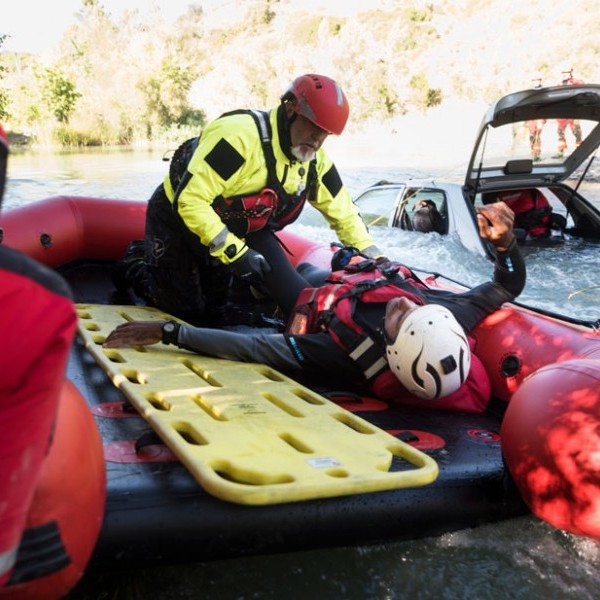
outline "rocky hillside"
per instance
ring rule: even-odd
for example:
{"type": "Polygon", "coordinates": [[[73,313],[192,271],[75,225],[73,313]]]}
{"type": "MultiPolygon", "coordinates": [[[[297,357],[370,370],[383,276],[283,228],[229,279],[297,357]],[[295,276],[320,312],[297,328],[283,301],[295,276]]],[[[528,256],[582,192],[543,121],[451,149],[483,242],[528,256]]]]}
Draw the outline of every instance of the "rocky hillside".
{"type": "Polygon", "coordinates": [[[226,1],[218,8],[205,11],[203,23],[207,35],[201,39],[201,76],[195,89],[198,98],[208,109],[216,97],[221,108],[225,97],[236,104],[251,95],[264,102],[273,99],[294,73],[313,70],[331,73],[342,82],[352,100],[357,121],[401,115],[413,110],[422,110],[451,99],[490,102],[502,94],[532,85],[532,79],[542,78],[545,84],[559,83],[562,69],[574,67],[579,75],[589,81],[600,81],[600,3],[593,0],[528,0],[435,0],[428,2],[413,0],[373,0],[349,1],[319,0],[241,1],[226,1]]]}
{"type": "Polygon", "coordinates": [[[225,111],[243,106],[266,108],[277,102],[280,94],[297,74],[310,71],[330,74],[343,85],[351,104],[351,118],[347,133],[357,135],[357,152],[364,153],[360,134],[414,141],[445,154],[472,137],[472,130],[484,107],[504,93],[533,86],[538,78],[548,85],[560,82],[562,70],[573,67],[577,76],[587,81],[600,81],[600,3],[596,0],[430,0],[229,0],[190,3],[187,13],[168,17],[151,1],[146,11],[128,11],[116,17],[105,11],[101,0],[83,0],[78,23],[66,31],[60,44],[47,56],[9,56],[0,53],[1,87],[7,90],[9,120],[15,131],[31,131],[41,140],[45,134],[56,136],[57,120],[65,138],[81,136],[99,143],[133,143],[167,134],[181,137],[184,127],[195,127],[225,111]],[[446,146],[440,147],[439,134],[443,130],[446,146]]]}

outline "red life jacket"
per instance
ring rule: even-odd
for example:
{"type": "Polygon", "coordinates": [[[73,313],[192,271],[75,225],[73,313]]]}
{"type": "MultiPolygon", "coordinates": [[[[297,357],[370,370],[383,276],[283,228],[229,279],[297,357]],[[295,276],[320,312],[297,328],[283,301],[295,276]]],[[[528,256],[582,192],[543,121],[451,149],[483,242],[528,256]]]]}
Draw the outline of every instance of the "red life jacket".
{"type": "Polygon", "coordinates": [[[499,195],[499,199],[506,203],[515,213],[515,227],[526,230],[531,237],[546,237],[550,232],[552,218],[551,217],[552,209],[547,199],[536,189],[526,189],[504,192],[499,195]]]}
{"type": "MultiPolygon", "coordinates": [[[[478,412],[484,410],[489,400],[490,390],[489,378],[481,362],[473,354],[469,376],[459,390],[438,400],[425,400],[412,396],[389,369],[382,333],[382,317],[385,312],[385,304],[392,299],[403,295],[418,304],[424,304],[425,298],[418,290],[426,287],[411,270],[404,266],[397,265],[392,273],[388,268],[386,275],[378,268],[375,261],[363,261],[364,268],[354,272],[342,271],[333,273],[330,284],[317,288],[308,288],[301,292],[288,325],[287,334],[294,335],[327,331],[332,338],[360,368],[372,393],[379,398],[421,407],[478,412]],[[376,305],[380,305],[378,309],[372,310],[376,305]]],[[[474,345],[473,339],[469,338],[470,346],[474,345]]]]}
{"type": "Polygon", "coordinates": [[[399,285],[405,280],[417,287],[425,287],[407,267],[398,265],[387,277],[378,267],[375,260],[366,260],[361,263],[351,265],[344,270],[331,273],[330,284],[317,288],[306,288],[300,294],[289,321],[287,332],[294,335],[316,332],[326,330],[338,345],[343,348],[358,365],[368,381],[388,366],[381,343],[373,339],[372,335],[381,325],[381,317],[373,324],[356,314],[357,303],[385,305],[390,299],[400,296],[405,296],[416,303],[423,304],[424,298],[399,285]]]}
{"type": "Polygon", "coordinates": [[[307,199],[314,200],[316,193],[317,174],[315,158],[310,162],[305,187],[294,194],[287,192],[276,174],[276,162],[272,145],[272,131],[268,113],[263,111],[249,110],[238,110],[222,116],[241,113],[250,114],[254,119],[260,135],[267,171],[267,186],[255,194],[231,197],[226,199],[219,197],[213,201],[213,209],[227,225],[229,230],[240,236],[268,227],[274,231],[280,230],[296,220],[299,216],[307,199]]]}

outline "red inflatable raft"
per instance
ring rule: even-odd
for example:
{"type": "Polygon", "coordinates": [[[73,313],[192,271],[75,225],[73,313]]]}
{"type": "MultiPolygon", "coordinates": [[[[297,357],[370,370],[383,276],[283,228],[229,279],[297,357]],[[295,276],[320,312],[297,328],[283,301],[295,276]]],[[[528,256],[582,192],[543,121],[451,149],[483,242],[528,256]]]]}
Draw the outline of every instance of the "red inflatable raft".
{"type": "MultiPolygon", "coordinates": [[[[600,333],[592,326],[571,322],[517,305],[508,305],[484,320],[475,331],[476,351],[490,375],[494,400],[501,405],[500,415],[489,413],[481,417],[427,413],[403,408],[394,422],[383,422],[389,406],[371,399],[346,397],[341,401],[400,436],[410,432],[415,444],[434,454],[441,449],[460,462],[446,471],[442,462],[439,481],[428,489],[403,490],[401,494],[364,494],[356,498],[301,503],[287,508],[254,509],[251,516],[205,495],[171,457],[160,469],[140,464],[130,467],[109,463],[107,505],[95,556],[100,562],[114,556],[150,558],[167,555],[169,528],[155,526],[167,513],[172,520],[172,560],[181,560],[178,532],[185,530],[198,559],[277,551],[434,534],[449,529],[519,514],[521,510],[513,497],[507,501],[498,433],[501,433],[502,453],[522,498],[537,516],[565,530],[600,539],[600,333]],[[488,451],[486,469],[473,461],[488,451]],[[178,499],[166,509],[166,489],[178,499]],[[347,525],[342,532],[335,524],[343,513],[347,525]],[[205,516],[200,523],[194,518],[200,507],[205,516]],[[127,510],[129,522],[124,526],[121,510],[127,510]],[[218,539],[213,535],[210,522],[221,532],[218,539]],[[478,445],[476,453],[460,444],[478,445]],[[135,502],[134,510],[124,502],[135,502]]],[[[129,240],[143,238],[146,203],[138,201],[60,196],[7,211],[0,215],[1,243],[21,251],[60,272],[69,281],[79,302],[112,303],[109,272],[111,263],[120,258],[129,240]]],[[[53,451],[61,461],[57,476],[48,475],[31,526],[54,518],[60,523],[63,504],[78,504],[74,514],[83,520],[71,520],[65,538],[76,545],[66,582],[41,578],[38,585],[64,592],[85,564],[98,531],[103,492],[100,438],[81,396],[92,406],[96,400],[108,406],[116,393],[108,383],[88,385],[85,377],[100,377],[87,365],[84,350],[75,348],[77,359],[69,374],[77,388],[66,386],[60,412],[69,411],[65,433],[58,433],[53,451]],[[79,469],[65,466],[70,454],[78,457],[79,469]],[[87,397],[102,387],[104,397],[94,400],[87,397]]],[[[331,249],[288,232],[280,234],[295,261],[329,265],[331,249]]],[[[108,426],[137,428],[125,419],[99,420],[103,444],[109,445],[117,435],[108,426]]],[[[427,284],[438,285],[433,277],[427,284]]]]}

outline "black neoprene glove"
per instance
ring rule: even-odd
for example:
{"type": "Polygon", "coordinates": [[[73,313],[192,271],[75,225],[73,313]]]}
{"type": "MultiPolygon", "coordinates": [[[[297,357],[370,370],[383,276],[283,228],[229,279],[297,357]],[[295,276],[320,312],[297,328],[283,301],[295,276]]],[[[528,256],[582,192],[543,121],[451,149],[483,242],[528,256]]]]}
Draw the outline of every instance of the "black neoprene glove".
{"type": "Polygon", "coordinates": [[[333,272],[337,271],[342,270],[349,264],[352,258],[360,254],[358,250],[354,247],[350,246],[343,246],[333,254],[331,262],[331,269],[333,272]]]}
{"type": "Polygon", "coordinates": [[[263,255],[252,249],[248,249],[241,257],[230,264],[233,274],[238,278],[260,289],[264,287],[264,275],[271,271],[271,267],[266,260],[263,255]]]}

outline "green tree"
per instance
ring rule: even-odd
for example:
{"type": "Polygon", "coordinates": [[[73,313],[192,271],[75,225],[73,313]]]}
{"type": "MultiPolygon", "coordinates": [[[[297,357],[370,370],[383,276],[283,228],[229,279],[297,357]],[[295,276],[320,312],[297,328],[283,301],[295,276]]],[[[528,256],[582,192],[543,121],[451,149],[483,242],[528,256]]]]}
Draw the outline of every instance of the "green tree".
{"type": "Polygon", "coordinates": [[[173,125],[185,125],[202,126],[204,122],[203,111],[194,111],[189,105],[187,98],[195,77],[193,70],[181,66],[172,60],[164,59],[157,76],[148,78],[145,82],[138,84],[146,99],[146,109],[147,121],[151,129],[155,125],[161,128],[167,128],[173,125]]]}
{"type": "MultiPolygon", "coordinates": [[[[7,111],[7,109],[9,102],[9,98],[8,94],[5,89],[0,88],[0,120],[4,121],[8,118],[9,114],[7,111]]],[[[0,63],[0,80],[4,78],[6,71],[6,67],[0,63]]],[[[0,35],[0,49],[7,36],[5,35],[0,35]]]]}
{"type": "Polygon", "coordinates": [[[442,89],[436,88],[431,88],[427,78],[424,74],[420,73],[411,78],[410,82],[410,86],[413,91],[413,102],[416,108],[423,110],[437,106],[442,103],[443,97],[442,89]]]}
{"type": "Polygon", "coordinates": [[[76,108],[77,100],[81,97],[80,93],[76,91],[75,85],[60,73],[51,69],[45,69],[45,81],[43,87],[42,97],[48,108],[60,124],[68,124],[70,117],[76,108]]]}

